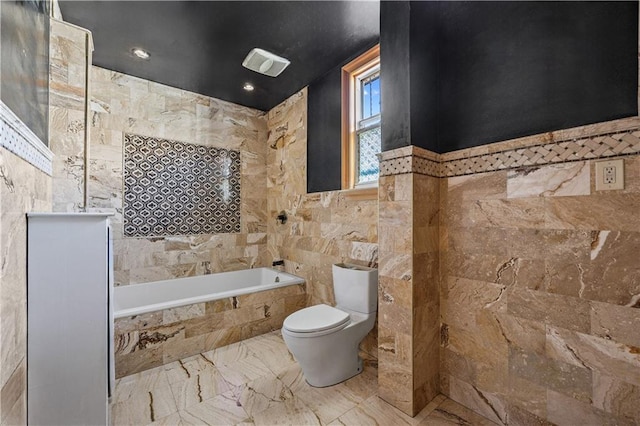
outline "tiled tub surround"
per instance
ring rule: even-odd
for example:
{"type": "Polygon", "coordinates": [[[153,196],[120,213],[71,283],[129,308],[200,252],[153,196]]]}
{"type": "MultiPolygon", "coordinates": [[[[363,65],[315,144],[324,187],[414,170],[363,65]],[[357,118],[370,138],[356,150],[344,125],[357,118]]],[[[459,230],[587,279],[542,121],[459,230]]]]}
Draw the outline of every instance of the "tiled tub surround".
{"type": "MultiPolygon", "coordinates": [[[[115,354],[116,376],[121,377],[173,362],[182,358],[207,351],[281,328],[284,318],[295,311],[304,307],[306,303],[305,285],[287,274],[281,274],[283,281],[289,280],[289,285],[241,295],[243,289],[238,289],[232,297],[233,290],[210,295],[212,300],[130,316],[120,316],[127,311],[116,312],[115,331],[115,354]]],[[[197,277],[175,280],[173,284],[182,286],[199,285],[194,280],[208,279],[211,277],[197,277]]],[[[224,273],[211,276],[226,281],[218,283],[220,287],[224,287],[232,280],[224,273]]],[[[118,309],[119,289],[116,289],[116,309],[118,309]]],[[[241,274],[245,271],[230,273],[241,274]]],[[[162,282],[158,287],[162,291],[162,282]]]]}
{"type": "MultiPolygon", "coordinates": [[[[268,115],[269,134],[267,144],[268,248],[271,258],[284,259],[287,271],[306,278],[309,306],[321,303],[335,305],[331,264],[343,262],[372,267],[378,266],[378,199],[359,199],[342,190],[307,194],[306,178],[307,140],[306,122],[307,118],[307,91],[304,89],[270,111],[268,115]],[[288,217],[287,224],[279,224],[275,218],[280,211],[285,211],[288,217]]],[[[377,358],[377,326],[361,344],[361,349],[370,357],[377,358]]]]}
{"type": "Polygon", "coordinates": [[[250,268],[269,265],[271,260],[267,252],[267,215],[266,172],[267,128],[265,114],[259,111],[97,67],[91,67],[91,127],[89,205],[91,210],[115,210],[114,225],[114,244],[116,284],[124,285],[250,268]],[[124,238],[122,218],[124,139],[126,132],[155,138],[188,142],[204,147],[236,151],[240,152],[240,233],[227,233],[154,237],[124,238]]]}
{"type": "Polygon", "coordinates": [[[130,134],[125,134],[124,151],[124,236],[131,237],[233,233],[240,232],[240,195],[241,191],[240,152],[130,134]]]}

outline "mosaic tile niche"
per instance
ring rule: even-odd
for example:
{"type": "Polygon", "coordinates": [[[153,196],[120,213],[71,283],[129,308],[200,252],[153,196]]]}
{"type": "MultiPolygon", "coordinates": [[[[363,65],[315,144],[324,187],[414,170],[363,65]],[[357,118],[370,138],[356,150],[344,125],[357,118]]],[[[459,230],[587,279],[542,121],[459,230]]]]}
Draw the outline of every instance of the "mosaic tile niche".
{"type": "Polygon", "coordinates": [[[125,134],[124,149],[124,236],[129,237],[164,236],[240,232],[240,153],[236,151],[131,134],[125,134]]]}

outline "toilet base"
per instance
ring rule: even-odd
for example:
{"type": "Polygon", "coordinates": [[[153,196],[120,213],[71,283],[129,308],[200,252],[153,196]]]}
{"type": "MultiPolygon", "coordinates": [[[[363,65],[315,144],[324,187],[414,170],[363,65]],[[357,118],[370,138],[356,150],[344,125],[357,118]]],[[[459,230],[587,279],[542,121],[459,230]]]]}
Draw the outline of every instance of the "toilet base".
{"type": "Polygon", "coordinates": [[[290,331],[286,327],[282,327],[282,335],[287,347],[302,369],[303,375],[308,384],[314,387],[325,387],[335,385],[355,376],[363,371],[363,363],[359,356],[359,345],[373,327],[375,322],[375,314],[362,314],[350,311],[351,321],[346,327],[325,334],[313,335],[290,331]]]}
{"type": "Polygon", "coordinates": [[[339,380],[332,383],[328,383],[327,385],[325,381],[315,381],[316,384],[311,383],[307,378],[303,371],[303,376],[308,384],[313,387],[321,388],[333,386],[339,384],[356,376],[363,372],[363,360],[360,358],[358,358],[358,366],[355,373],[352,375],[342,378],[339,380]]]}
{"type": "Polygon", "coordinates": [[[342,382],[362,372],[362,361],[358,355],[358,348],[360,341],[349,337],[347,333],[339,333],[312,338],[302,338],[294,336],[284,328],[282,334],[287,347],[302,369],[303,375],[308,384],[314,387],[325,387],[334,385],[342,382]]]}

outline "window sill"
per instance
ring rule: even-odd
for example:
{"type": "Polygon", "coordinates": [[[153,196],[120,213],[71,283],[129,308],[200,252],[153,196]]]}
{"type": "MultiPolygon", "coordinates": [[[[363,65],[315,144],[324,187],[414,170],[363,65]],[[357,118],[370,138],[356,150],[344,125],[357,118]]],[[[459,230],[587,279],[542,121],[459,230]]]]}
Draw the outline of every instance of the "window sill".
{"type": "Polygon", "coordinates": [[[361,188],[344,189],[339,192],[348,200],[358,201],[373,200],[378,200],[378,185],[361,188]]]}

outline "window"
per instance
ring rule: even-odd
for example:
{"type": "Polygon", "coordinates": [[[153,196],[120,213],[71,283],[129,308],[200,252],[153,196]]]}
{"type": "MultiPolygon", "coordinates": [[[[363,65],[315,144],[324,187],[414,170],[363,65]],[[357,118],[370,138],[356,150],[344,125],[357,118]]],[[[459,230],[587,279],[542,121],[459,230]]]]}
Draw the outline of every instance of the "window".
{"type": "Polygon", "coordinates": [[[376,188],[379,174],[379,162],[377,156],[381,151],[381,100],[379,46],[376,46],[342,68],[342,189],[376,188]]]}

